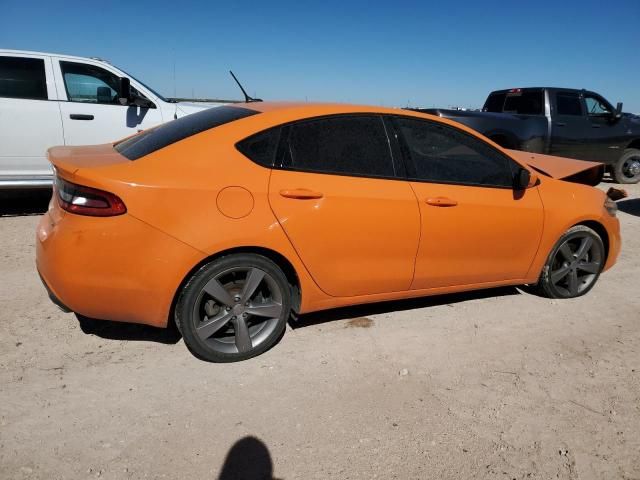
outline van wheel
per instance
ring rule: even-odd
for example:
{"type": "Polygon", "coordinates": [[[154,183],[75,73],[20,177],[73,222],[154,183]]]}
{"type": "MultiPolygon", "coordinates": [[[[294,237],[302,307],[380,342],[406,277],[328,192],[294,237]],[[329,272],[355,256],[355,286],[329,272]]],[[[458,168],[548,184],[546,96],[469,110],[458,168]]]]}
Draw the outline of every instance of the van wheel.
{"type": "Polygon", "coordinates": [[[259,355],[273,346],[284,333],[291,308],[291,291],[285,275],[277,265],[263,256],[254,254],[233,254],[213,261],[197,271],[182,289],[175,310],[175,322],[182,333],[186,345],[196,357],[213,362],[231,362],[243,360],[259,355]]]}
{"type": "Polygon", "coordinates": [[[615,182],[622,184],[634,184],[640,182],[640,149],[626,149],[624,153],[621,157],[615,164],[611,166],[611,175],[615,182]]]}
{"type": "Polygon", "coordinates": [[[578,225],[571,228],[560,238],[552,250],[543,268],[541,276],[536,288],[537,293],[548,298],[572,298],[584,295],[594,286],[604,265],[605,254],[602,239],[594,230],[582,225],[578,225]]]}

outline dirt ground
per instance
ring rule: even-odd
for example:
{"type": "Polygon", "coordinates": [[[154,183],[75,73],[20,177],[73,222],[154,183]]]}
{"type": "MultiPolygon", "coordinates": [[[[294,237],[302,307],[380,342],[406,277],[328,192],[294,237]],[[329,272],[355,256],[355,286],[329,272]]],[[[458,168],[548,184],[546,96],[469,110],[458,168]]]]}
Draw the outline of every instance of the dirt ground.
{"type": "Polygon", "coordinates": [[[0,238],[0,479],[127,479],[160,478],[398,479],[640,479],[640,187],[632,186],[630,199],[619,202],[624,244],[621,259],[586,297],[564,301],[545,300],[511,288],[330,311],[306,316],[271,351],[247,362],[220,365],[204,363],[192,357],[174,331],[80,319],[61,312],[49,301],[34,269],[34,230],[46,201],[42,194],[34,200],[1,198],[0,238]]]}

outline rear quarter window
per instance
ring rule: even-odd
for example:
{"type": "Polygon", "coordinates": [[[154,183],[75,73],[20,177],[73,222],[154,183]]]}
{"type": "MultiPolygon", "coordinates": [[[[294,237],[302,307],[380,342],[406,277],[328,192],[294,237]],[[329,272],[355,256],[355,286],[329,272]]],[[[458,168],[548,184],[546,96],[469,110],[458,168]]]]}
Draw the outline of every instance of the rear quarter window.
{"type": "Polygon", "coordinates": [[[259,165],[269,168],[273,166],[276,152],[280,137],[281,127],[275,127],[251,136],[237,143],[236,148],[244,155],[259,165]]]}
{"type": "Polygon", "coordinates": [[[231,122],[257,114],[257,111],[241,107],[223,106],[208,109],[171,121],[122,141],[115,145],[115,150],[130,160],[135,160],[175,143],[202,132],[231,122]]]}

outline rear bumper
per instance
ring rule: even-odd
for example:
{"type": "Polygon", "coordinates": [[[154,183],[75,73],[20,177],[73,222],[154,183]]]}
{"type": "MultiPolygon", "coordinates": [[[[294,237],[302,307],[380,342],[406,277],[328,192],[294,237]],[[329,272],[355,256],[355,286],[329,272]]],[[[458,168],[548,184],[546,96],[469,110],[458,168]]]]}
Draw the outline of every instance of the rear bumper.
{"type": "Polygon", "coordinates": [[[72,310],[63,303],[55,294],[48,285],[42,276],[38,270],[39,277],[51,301],[59,308],[66,313],[70,313],[72,310]]]}
{"type": "Polygon", "coordinates": [[[185,276],[203,257],[202,253],[129,215],[105,218],[85,217],[63,212],[55,207],[41,218],[36,234],[36,262],[38,271],[53,302],[62,308],[92,318],[146,324],[161,327],[166,326],[174,295],[185,276]]]}

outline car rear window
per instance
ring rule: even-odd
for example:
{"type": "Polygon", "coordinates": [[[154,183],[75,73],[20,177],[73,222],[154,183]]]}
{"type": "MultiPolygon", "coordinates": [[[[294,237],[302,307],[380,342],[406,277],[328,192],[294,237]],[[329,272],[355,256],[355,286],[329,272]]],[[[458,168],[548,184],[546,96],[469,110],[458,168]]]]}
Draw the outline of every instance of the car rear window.
{"type": "Polygon", "coordinates": [[[257,114],[260,112],[246,108],[231,106],[215,107],[182,117],[136,135],[120,142],[115,145],[115,150],[130,160],[135,160],[189,137],[210,129],[247,117],[257,114]]]}

